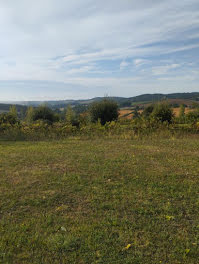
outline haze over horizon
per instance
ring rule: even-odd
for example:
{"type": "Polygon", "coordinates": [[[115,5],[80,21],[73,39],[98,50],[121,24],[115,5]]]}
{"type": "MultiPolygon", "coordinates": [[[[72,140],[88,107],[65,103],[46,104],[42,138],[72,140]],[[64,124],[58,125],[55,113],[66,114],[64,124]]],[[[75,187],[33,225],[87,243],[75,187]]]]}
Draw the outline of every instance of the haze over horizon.
{"type": "Polygon", "coordinates": [[[0,49],[0,101],[45,100],[72,99],[85,99],[104,95],[130,97],[147,93],[157,93],[192,92],[199,91],[199,0],[185,0],[179,1],[169,0],[161,2],[157,0],[126,0],[108,1],[76,0],[72,1],[38,0],[33,1],[21,0],[15,0],[0,1],[0,32],[1,36],[0,49]]]}

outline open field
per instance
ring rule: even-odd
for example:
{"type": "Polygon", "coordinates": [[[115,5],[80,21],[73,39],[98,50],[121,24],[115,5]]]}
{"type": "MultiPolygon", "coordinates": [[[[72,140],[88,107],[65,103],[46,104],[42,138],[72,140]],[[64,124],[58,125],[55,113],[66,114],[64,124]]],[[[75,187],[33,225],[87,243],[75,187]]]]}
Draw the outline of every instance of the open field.
{"type": "Polygon", "coordinates": [[[132,114],[133,110],[134,109],[128,109],[130,108],[126,109],[120,109],[119,112],[119,116],[120,118],[131,119],[133,118],[133,112],[132,114]]]}
{"type": "Polygon", "coordinates": [[[129,264],[139,263],[148,264],[160,263],[165,264],[197,264],[199,257],[198,243],[199,239],[199,136],[190,136],[179,139],[173,138],[161,138],[126,140],[106,139],[84,140],[73,138],[64,141],[50,142],[0,142],[0,263],[40,263],[55,264],[66,263],[89,264],[93,263],[114,264],[124,263],[129,264]]]}
{"type": "MultiPolygon", "coordinates": [[[[173,112],[176,117],[178,117],[180,112],[180,107],[176,108],[173,108],[173,112]]],[[[194,111],[195,110],[187,107],[185,109],[185,114],[189,113],[190,112],[194,111]]]]}
{"type": "MultiPolygon", "coordinates": [[[[119,111],[119,116],[120,118],[131,119],[133,118],[133,108],[129,108],[125,109],[126,108],[121,108],[119,111]]],[[[172,108],[173,112],[176,117],[178,117],[180,112],[180,107],[176,107],[178,108],[172,108]]],[[[187,107],[185,109],[185,114],[189,113],[190,112],[195,110],[187,107]]],[[[144,111],[142,110],[137,111],[140,113],[141,113],[144,111]]]]}

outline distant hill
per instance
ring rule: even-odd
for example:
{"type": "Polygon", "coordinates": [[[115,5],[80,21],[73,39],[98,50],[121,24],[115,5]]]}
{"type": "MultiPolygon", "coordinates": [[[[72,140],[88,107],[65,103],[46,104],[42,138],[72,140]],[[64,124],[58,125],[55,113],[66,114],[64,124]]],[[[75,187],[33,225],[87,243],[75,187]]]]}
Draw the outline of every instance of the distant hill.
{"type": "Polygon", "coordinates": [[[16,105],[17,112],[20,113],[22,112],[25,113],[27,109],[27,106],[12,104],[8,104],[0,103],[0,113],[7,112],[9,112],[9,110],[12,105],[16,105]]]}
{"type": "MultiPolygon", "coordinates": [[[[183,93],[161,94],[145,94],[137,96],[127,98],[123,97],[107,97],[117,102],[118,103],[120,107],[128,107],[138,105],[144,105],[155,102],[166,100],[171,103],[174,104],[182,104],[182,103],[186,104],[190,106],[194,103],[199,103],[199,92],[195,92],[191,93],[183,93]]],[[[46,101],[27,101],[9,102],[9,104],[0,104],[0,111],[8,111],[11,104],[15,104],[17,106],[17,110],[20,111],[24,110],[24,107],[31,106],[37,106],[45,103],[46,104],[50,107],[54,109],[59,109],[64,108],[69,104],[73,106],[73,107],[82,105],[83,106],[87,106],[94,102],[96,102],[100,101],[104,99],[104,97],[94,97],[96,98],[81,100],[68,100],[46,101]]]]}

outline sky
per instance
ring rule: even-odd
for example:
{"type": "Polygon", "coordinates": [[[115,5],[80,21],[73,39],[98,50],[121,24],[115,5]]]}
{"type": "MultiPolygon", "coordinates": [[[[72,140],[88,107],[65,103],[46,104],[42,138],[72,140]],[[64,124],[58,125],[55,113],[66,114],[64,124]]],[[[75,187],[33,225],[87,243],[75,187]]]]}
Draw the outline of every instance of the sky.
{"type": "Polygon", "coordinates": [[[0,101],[77,99],[90,98],[97,96],[116,96],[129,97],[147,93],[166,93],[199,91],[199,0],[193,0],[103,0],[97,1],[85,0],[0,0],[0,101]]]}

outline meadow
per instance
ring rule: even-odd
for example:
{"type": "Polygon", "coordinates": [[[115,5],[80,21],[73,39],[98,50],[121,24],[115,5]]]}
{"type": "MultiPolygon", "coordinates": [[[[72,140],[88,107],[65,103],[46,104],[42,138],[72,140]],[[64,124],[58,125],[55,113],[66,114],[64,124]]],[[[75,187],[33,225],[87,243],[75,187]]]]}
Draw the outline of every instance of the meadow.
{"type": "Polygon", "coordinates": [[[60,140],[32,141],[0,141],[0,263],[8,264],[13,263],[19,264],[28,263],[55,264],[66,263],[89,264],[93,263],[114,264],[124,263],[129,264],[197,264],[199,257],[199,165],[199,135],[169,136],[154,136],[149,137],[121,138],[96,137],[92,139],[76,137],[75,136],[60,140]]]}

